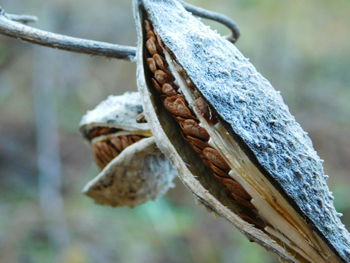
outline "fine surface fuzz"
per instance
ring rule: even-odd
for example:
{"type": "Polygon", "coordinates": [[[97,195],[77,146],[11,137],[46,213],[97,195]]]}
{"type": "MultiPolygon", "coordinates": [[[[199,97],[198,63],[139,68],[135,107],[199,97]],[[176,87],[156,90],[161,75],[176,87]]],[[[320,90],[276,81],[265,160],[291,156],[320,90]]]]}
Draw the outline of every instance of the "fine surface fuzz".
{"type": "Polygon", "coordinates": [[[314,150],[311,141],[289,112],[280,95],[255,69],[236,47],[211,30],[190,14],[176,0],[135,0],[135,12],[139,35],[138,68],[137,75],[139,89],[143,98],[144,110],[159,147],[177,168],[179,177],[202,203],[231,222],[252,240],[257,242],[289,262],[350,262],[350,245],[349,236],[333,206],[332,197],[327,187],[321,161],[314,150]]]}

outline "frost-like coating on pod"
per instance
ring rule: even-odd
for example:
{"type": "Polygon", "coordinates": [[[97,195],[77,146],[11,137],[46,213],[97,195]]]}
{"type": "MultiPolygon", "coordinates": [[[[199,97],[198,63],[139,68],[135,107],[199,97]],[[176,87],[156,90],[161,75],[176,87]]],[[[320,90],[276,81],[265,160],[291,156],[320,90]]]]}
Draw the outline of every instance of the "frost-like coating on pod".
{"type": "MultiPolygon", "coordinates": [[[[219,116],[227,130],[258,168],[278,190],[292,205],[321,235],[324,239],[340,256],[346,262],[350,262],[350,256],[348,252],[350,247],[350,240],[348,231],[343,226],[333,205],[325,179],[321,161],[313,147],[310,139],[290,113],[281,96],[271,85],[240,52],[236,47],[203,24],[189,13],[176,0],[141,0],[135,1],[138,32],[142,37],[140,25],[140,12],[144,8],[163,42],[197,88],[203,97],[219,116]]],[[[144,72],[142,62],[142,41],[139,37],[139,53],[138,78],[140,89],[144,96],[148,96],[145,90],[144,72]]],[[[169,145],[161,149],[167,153],[169,158],[173,157],[169,145]]],[[[155,123],[151,130],[161,132],[155,123]]],[[[147,114],[153,114],[151,109],[146,105],[147,114]]],[[[143,99],[145,103],[150,103],[147,99],[143,99]]]]}
{"type": "Polygon", "coordinates": [[[143,112],[142,106],[140,103],[141,98],[138,92],[127,92],[120,96],[110,95],[107,99],[103,101],[99,104],[92,110],[88,111],[83,117],[80,123],[80,127],[86,131],[90,127],[95,127],[100,124],[104,127],[120,128],[124,130],[149,130],[149,125],[146,123],[138,123],[136,119],[137,115],[143,112]]]}
{"type": "Polygon", "coordinates": [[[153,136],[150,132],[148,123],[139,123],[137,119],[143,111],[140,101],[139,93],[135,92],[128,92],[120,96],[109,96],[106,100],[101,102],[96,108],[90,111],[82,118],[80,130],[86,139],[93,145],[102,137],[101,141],[110,136],[117,136],[122,133],[123,137],[129,134],[140,139],[128,146],[119,153],[116,157],[112,158],[99,174],[84,187],[83,192],[100,204],[114,206],[127,206],[132,207],[160,197],[166,193],[170,187],[173,187],[173,180],[177,174],[165,157],[156,146],[153,136]],[[95,137],[90,136],[95,127],[99,129],[95,137]],[[112,133],[99,135],[98,132],[103,130],[112,133]]]}

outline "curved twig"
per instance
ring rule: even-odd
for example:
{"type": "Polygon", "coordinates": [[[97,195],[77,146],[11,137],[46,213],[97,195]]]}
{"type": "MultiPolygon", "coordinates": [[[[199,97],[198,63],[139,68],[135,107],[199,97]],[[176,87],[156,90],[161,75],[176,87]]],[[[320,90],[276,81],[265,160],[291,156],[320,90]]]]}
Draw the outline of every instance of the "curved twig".
{"type": "Polygon", "coordinates": [[[39,19],[35,16],[29,15],[21,15],[11,14],[5,13],[4,9],[0,6],[0,16],[4,16],[13,21],[23,23],[25,24],[33,22],[37,22],[38,20],[39,19]]]}
{"type": "Polygon", "coordinates": [[[39,21],[38,20],[36,16],[26,15],[7,14],[4,15],[9,19],[13,21],[18,22],[25,24],[35,22],[39,21]]]}
{"type": "Polygon", "coordinates": [[[220,23],[224,25],[230,29],[231,30],[231,34],[225,37],[234,44],[237,41],[240,36],[240,32],[239,27],[235,21],[228,17],[222,14],[212,11],[201,8],[187,3],[181,0],[180,1],[182,5],[183,5],[186,10],[190,12],[196,16],[215,21],[220,23]]]}
{"type": "MultiPolygon", "coordinates": [[[[85,39],[77,38],[59,34],[53,33],[28,26],[20,23],[36,22],[37,20],[36,16],[7,14],[0,6],[0,34],[19,39],[28,42],[48,47],[60,49],[74,52],[120,59],[131,61],[135,61],[136,53],[136,47],[118,45],[109,43],[85,39]]],[[[235,44],[240,35],[239,27],[233,20],[226,16],[218,13],[194,6],[183,1],[180,1],[186,10],[199,17],[216,21],[225,25],[231,30],[231,34],[226,38],[235,44]]]]}
{"type": "Polygon", "coordinates": [[[7,15],[0,6],[0,34],[2,34],[25,41],[36,44],[53,48],[99,56],[122,59],[134,62],[136,54],[136,47],[118,45],[97,41],[83,39],[57,34],[42,30],[37,29],[20,23],[15,21],[30,22],[34,21],[33,17],[16,15],[7,15]]]}

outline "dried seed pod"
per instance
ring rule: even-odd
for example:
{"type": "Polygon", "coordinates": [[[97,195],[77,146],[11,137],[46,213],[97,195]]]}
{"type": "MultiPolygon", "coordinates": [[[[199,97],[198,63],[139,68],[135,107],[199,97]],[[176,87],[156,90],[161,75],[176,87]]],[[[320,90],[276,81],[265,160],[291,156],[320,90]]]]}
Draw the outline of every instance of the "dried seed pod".
{"type": "Polygon", "coordinates": [[[170,164],[156,146],[154,139],[149,129],[149,124],[145,122],[144,118],[140,119],[143,110],[140,104],[140,96],[135,92],[133,93],[126,93],[121,96],[111,96],[106,100],[100,103],[94,110],[90,111],[82,118],[80,130],[86,139],[90,142],[95,160],[101,170],[98,176],[88,183],[84,188],[83,192],[100,204],[114,206],[127,206],[132,207],[161,196],[172,186],[172,181],[176,174],[170,164]]]}
{"type": "Polygon", "coordinates": [[[240,52],[237,48],[202,23],[188,12],[175,0],[134,0],[139,43],[137,76],[139,89],[144,101],[144,110],[159,147],[177,168],[179,177],[202,203],[231,222],[252,240],[257,242],[289,262],[312,262],[316,263],[341,262],[350,262],[350,238],[336,212],[326,183],[321,161],[314,149],[310,140],[291,114],[280,95],[271,85],[240,52]],[[155,76],[148,68],[144,68],[145,60],[151,55],[147,52],[149,37],[144,33],[148,30],[154,33],[161,49],[158,53],[167,63],[167,84],[179,86],[177,95],[168,96],[153,87],[151,80],[155,76]],[[185,129],[181,129],[181,123],[187,119],[194,119],[209,135],[208,145],[220,155],[204,156],[203,147],[185,129]],[[215,165],[226,168],[221,169],[215,165]]]}

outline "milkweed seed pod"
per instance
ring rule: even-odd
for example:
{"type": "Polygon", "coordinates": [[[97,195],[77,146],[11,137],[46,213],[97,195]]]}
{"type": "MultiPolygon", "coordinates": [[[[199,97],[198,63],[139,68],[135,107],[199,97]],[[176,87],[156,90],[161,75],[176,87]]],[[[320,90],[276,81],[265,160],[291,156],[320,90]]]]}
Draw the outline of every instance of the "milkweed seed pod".
{"type": "Polygon", "coordinates": [[[102,171],[97,176],[84,187],[83,192],[100,204],[109,205],[114,207],[119,206],[126,206],[133,207],[161,196],[167,192],[169,188],[173,186],[172,182],[176,174],[167,160],[157,147],[149,129],[149,125],[143,117],[140,102],[140,95],[136,92],[131,93],[126,93],[120,96],[110,96],[93,110],[88,112],[82,119],[80,126],[80,130],[84,137],[90,142],[95,161],[102,171]]]}
{"type": "Polygon", "coordinates": [[[284,260],[290,262],[350,262],[350,247],[349,234],[341,222],[333,204],[333,198],[327,186],[322,164],[309,138],[290,113],[281,96],[241,53],[235,46],[203,24],[174,0],[134,0],[135,16],[138,32],[138,61],[137,78],[139,89],[143,99],[144,110],[159,147],[175,166],[182,181],[204,205],[225,218],[233,224],[251,240],[260,244],[279,255],[284,260]]]}

